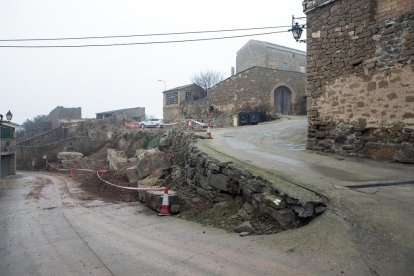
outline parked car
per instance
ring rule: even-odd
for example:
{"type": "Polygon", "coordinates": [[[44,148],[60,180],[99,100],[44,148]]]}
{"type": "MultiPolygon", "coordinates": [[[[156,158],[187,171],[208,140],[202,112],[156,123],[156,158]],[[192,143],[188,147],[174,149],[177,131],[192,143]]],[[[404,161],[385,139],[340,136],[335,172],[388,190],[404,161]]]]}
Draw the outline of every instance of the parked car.
{"type": "Polygon", "coordinates": [[[156,128],[158,127],[163,128],[164,126],[163,121],[160,119],[148,119],[140,123],[140,127],[143,128],[156,128]]]}

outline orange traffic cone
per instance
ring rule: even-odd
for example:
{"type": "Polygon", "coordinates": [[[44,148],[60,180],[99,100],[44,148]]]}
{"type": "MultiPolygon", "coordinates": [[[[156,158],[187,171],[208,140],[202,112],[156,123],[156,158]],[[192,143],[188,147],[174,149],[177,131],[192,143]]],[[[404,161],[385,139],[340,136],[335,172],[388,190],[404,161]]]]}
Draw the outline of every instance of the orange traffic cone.
{"type": "Polygon", "coordinates": [[[208,126],[207,131],[207,136],[208,138],[212,138],[211,130],[210,126],[208,126]]]}
{"type": "Polygon", "coordinates": [[[213,125],[210,121],[208,124],[207,130],[207,134],[208,138],[212,138],[212,135],[211,130],[213,126],[213,125]]]}
{"type": "Polygon", "coordinates": [[[164,189],[163,199],[162,201],[162,205],[160,211],[159,216],[167,216],[171,215],[170,210],[168,194],[168,189],[167,185],[164,189]]]}
{"type": "Polygon", "coordinates": [[[75,174],[73,169],[70,169],[69,176],[70,177],[74,177],[75,175],[75,174]]]}

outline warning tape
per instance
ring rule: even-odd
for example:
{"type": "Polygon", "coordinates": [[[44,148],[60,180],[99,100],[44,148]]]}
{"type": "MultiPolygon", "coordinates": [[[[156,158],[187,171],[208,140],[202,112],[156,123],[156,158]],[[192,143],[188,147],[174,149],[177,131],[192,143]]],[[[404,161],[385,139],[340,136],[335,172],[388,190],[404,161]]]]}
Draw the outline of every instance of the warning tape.
{"type": "Polygon", "coordinates": [[[131,190],[143,191],[148,190],[163,190],[166,188],[164,187],[148,187],[144,188],[140,187],[130,187],[117,185],[109,182],[101,178],[101,177],[98,170],[96,173],[99,179],[109,185],[114,186],[120,188],[131,190]]]}
{"type": "Polygon", "coordinates": [[[81,169],[64,169],[58,168],[52,165],[48,162],[47,161],[48,166],[49,166],[59,171],[68,171],[73,170],[78,171],[91,172],[96,173],[98,178],[103,182],[109,185],[120,188],[130,190],[142,191],[149,190],[163,190],[166,188],[164,187],[144,187],[146,188],[140,187],[134,187],[122,186],[115,184],[112,183],[101,178],[100,173],[108,173],[108,170],[101,170],[81,169]]]}

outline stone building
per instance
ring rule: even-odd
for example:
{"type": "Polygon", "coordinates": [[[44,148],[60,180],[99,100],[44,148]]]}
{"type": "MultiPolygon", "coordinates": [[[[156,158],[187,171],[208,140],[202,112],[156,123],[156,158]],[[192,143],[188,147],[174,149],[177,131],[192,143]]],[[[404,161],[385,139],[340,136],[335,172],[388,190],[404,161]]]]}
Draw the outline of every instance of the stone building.
{"type": "Polygon", "coordinates": [[[12,122],[8,121],[4,121],[0,117],[0,179],[9,175],[16,175],[16,138],[15,129],[18,125],[12,122]]]}
{"type": "Polygon", "coordinates": [[[251,40],[243,46],[237,53],[236,60],[236,73],[239,73],[253,67],[261,67],[275,69],[305,73],[306,57],[306,52],[263,41],[251,40]]]}
{"type": "Polygon", "coordinates": [[[83,119],[82,118],[82,116],[81,107],[73,108],[67,108],[62,106],[58,106],[50,112],[47,118],[51,121],[53,130],[54,129],[60,127],[62,123],[67,123],[71,121],[75,121],[83,119]]]}
{"type": "Polygon", "coordinates": [[[103,119],[108,118],[112,116],[116,117],[118,119],[132,119],[137,121],[141,121],[145,120],[145,107],[137,107],[135,108],[120,109],[118,110],[108,111],[97,113],[96,114],[96,119],[103,119]]]}
{"type": "Polygon", "coordinates": [[[193,84],[172,89],[164,92],[164,123],[176,122],[185,119],[194,119],[202,121],[213,121],[216,126],[229,126],[233,124],[233,116],[241,112],[252,111],[259,111],[269,114],[279,113],[286,114],[306,114],[306,77],[297,64],[305,64],[304,57],[299,57],[299,51],[289,49],[295,52],[298,60],[302,58],[303,62],[293,61],[292,52],[286,56],[285,55],[289,48],[258,41],[249,41],[238,53],[238,61],[247,66],[249,61],[252,66],[224,80],[207,91],[207,98],[205,91],[200,87],[193,84]],[[260,56],[263,51],[268,58],[268,64],[279,68],[272,68],[257,66],[253,62],[256,56],[260,56]],[[285,59],[289,62],[290,70],[279,69],[285,59]],[[261,45],[271,46],[281,51],[266,51],[261,45]],[[244,54],[249,47],[251,54],[249,58],[244,54]],[[279,65],[275,62],[278,60],[282,61],[279,65]],[[276,57],[270,57],[272,53],[276,57]],[[253,51],[258,51],[257,55],[253,51]]]}
{"type": "Polygon", "coordinates": [[[357,156],[391,160],[408,163],[414,163],[414,5],[413,0],[316,0],[308,1],[305,11],[307,18],[307,71],[308,115],[309,127],[307,149],[336,153],[351,156],[357,156]]]}
{"type": "Polygon", "coordinates": [[[206,98],[207,92],[201,87],[195,84],[188,85],[177,87],[163,92],[163,111],[164,115],[163,116],[164,122],[172,122],[178,119],[183,119],[187,116],[184,116],[182,108],[177,108],[182,106],[191,105],[194,101],[198,101],[206,98]]]}
{"type": "Polygon", "coordinates": [[[195,100],[186,100],[187,90],[190,86],[186,86],[182,88],[169,90],[164,93],[164,121],[167,123],[189,118],[204,121],[213,120],[217,126],[227,126],[232,125],[232,117],[240,112],[249,111],[262,111],[267,113],[304,114],[306,113],[305,105],[306,101],[305,90],[305,74],[301,73],[260,67],[254,67],[237,74],[225,80],[208,90],[208,97],[195,100]],[[177,100],[166,99],[170,92],[177,92],[176,96],[177,100]]]}

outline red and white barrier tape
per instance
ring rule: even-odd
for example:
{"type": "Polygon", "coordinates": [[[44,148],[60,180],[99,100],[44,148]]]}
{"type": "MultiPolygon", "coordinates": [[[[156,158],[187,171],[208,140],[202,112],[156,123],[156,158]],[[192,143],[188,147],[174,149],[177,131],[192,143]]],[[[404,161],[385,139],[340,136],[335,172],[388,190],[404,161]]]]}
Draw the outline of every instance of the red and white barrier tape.
{"type": "Polygon", "coordinates": [[[73,170],[78,171],[91,172],[96,173],[99,179],[103,182],[109,185],[124,189],[131,190],[143,191],[148,190],[163,190],[166,188],[164,187],[144,187],[146,188],[140,187],[133,187],[123,186],[117,185],[103,179],[102,178],[100,175],[100,173],[106,173],[109,171],[105,170],[100,170],[82,169],[61,169],[56,167],[52,165],[48,162],[48,166],[49,166],[59,171],[68,171],[73,170]]]}
{"type": "Polygon", "coordinates": [[[99,179],[109,185],[114,186],[120,188],[131,190],[143,191],[148,190],[163,190],[166,188],[164,187],[148,187],[144,188],[140,187],[130,187],[117,185],[109,182],[101,178],[101,177],[98,170],[96,173],[99,179]]]}

